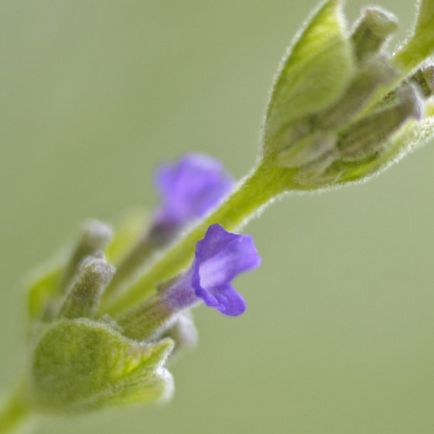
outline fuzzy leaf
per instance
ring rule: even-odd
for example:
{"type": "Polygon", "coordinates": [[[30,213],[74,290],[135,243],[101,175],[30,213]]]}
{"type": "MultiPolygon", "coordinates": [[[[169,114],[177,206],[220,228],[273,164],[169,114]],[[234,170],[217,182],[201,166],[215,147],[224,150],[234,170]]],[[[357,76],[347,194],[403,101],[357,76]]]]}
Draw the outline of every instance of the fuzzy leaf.
{"type": "Polygon", "coordinates": [[[305,28],[298,37],[284,62],[274,87],[268,110],[265,127],[265,146],[271,146],[281,131],[298,118],[325,108],[339,97],[347,86],[353,75],[354,67],[354,62],[351,43],[348,37],[341,9],[342,5],[340,0],[329,0],[324,3],[308,22],[305,28]]]}
{"type": "Polygon", "coordinates": [[[46,329],[35,348],[32,367],[33,383],[33,398],[36,405],[44,409],[68,412],[86,411],[108,406],[132,403],[157,401],[169,396],[173,388],[172,377],[164,367],[165,362],[173,347],[173,340],[165,339],[152,344],[143,344],[127,339],[104,324],[84,319],[76,320],[61,320],[46,329]]]}

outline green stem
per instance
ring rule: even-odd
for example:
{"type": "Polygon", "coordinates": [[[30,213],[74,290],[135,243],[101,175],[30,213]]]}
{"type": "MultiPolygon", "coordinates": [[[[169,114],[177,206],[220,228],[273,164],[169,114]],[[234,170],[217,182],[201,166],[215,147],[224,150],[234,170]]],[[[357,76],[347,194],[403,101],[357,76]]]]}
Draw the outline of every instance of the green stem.
{"type": "Polygon", "coordinates": [[[18,389],[4,404],[4,405],[0,410],[0,434],[9,434],[17,431],[27,419],[30,414],[30,411],[25,399],[24,398],[22,389],[18,389]]]}
{"type": "Polygon", "coordinates": [[[212,224],[217,223],[229,230],[235,230],[239,229],[272,199],[280,194],[288,188],[291,182],[292,171],[285,169],[279,169],[265,161],[258,165],[256,169],[240,183],[238,187],[221,205],[189,231],[180,239],[176,242],[142,274],[138,280],[116,299],[103,305],[101,311],[112,315],[116,315],[135,306],[154,290],[157,285],[173,277],[189,264],[193,256],[195,245],[204,235],[208,227],[212,224]]]}

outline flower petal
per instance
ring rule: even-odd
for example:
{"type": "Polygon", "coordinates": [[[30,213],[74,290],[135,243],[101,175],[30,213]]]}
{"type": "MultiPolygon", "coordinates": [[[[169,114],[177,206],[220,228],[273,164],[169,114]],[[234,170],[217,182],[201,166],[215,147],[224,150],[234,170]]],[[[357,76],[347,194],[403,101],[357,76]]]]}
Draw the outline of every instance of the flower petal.
{"type": "Polygon", "coordinates": [[[260,257],[257,251],[252,237],[247,235],[241,235],[228,232],[220,225],[215,224],[210,226],[204,238],[197,243],[194,268],[193,279],[198,286],[205,287],[210,290],[218,288],[233,280],[240,273],[258,267],[260,263],[260,257]]]}
{"type": "Polygon", "coordinates": [[[240,273],[256,268],[261,262],[252,238],[246,235],[235,234],[228,232],[221,226],[216,224],[210,226],[204,238],[197,243],[195,259],[192,269],[191,283],[197,297],[201,298],[208,306],[215,308],[225,315],[237,316],[243,313],[247,307],[243,298],[229,283],[240,273]]]}
{"type": "Polygon", "coordinates": [[[209,306],[215,308],[222,313],[229,316],[238,316],[245,312],[247,306],[245,301],[241,294],[236,291],[230,284],[225,287],[221,288],[217,291],[212,294],[205,290],[201,289],[197,291],[197,295],[209,306]]]}

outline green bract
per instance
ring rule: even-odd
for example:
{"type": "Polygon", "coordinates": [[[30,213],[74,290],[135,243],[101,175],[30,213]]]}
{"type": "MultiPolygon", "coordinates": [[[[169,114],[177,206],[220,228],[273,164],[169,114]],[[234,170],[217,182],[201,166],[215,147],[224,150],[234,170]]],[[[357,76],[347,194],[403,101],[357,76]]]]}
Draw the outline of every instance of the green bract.
{"type": "Polygon", "coordinates": [[[342,12],[342,2],[338,0],[329,0],[314,14],[298,37],[282,66],[274,87],[266,118],[264,143],[266,153],[281,146],[281,136],[290,129],[294,121],[305,115],[322,109],[333,102],[342,93],[352,76],[354,68],[354,62],[352,50],[342,12]]]}
{"type": "Polygon", "coordinates": [[[173,341],[167,338],[155,343],[145,344],[129,340],[106,324],[83,319],[63,320],[54,323],[43,332],[34,350],[32,368],[31,399],[39,409],[66,412],[86,411],[111,405],[155,401],[170,397],[172,390],[172,377],[164,367],[165,362],[173,347],[173,341]]]}

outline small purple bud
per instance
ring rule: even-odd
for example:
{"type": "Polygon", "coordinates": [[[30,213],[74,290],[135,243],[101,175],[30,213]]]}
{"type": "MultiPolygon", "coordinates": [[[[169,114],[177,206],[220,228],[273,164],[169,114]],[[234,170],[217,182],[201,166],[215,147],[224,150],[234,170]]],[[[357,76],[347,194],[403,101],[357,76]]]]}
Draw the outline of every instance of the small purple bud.
{"type": "Polygon", "coordinates": [[[201,300],[207,305],[216,309],[225,315],[238,316],[246,310],[246,304],[242,296],[232,287],[231,282],[238,274],[259,267],[260,259],[254,243],[252,237],[247,235],[241,235],[228,232],[220,225],[215,224],[210,226],[204,238],[197,243],[194,262],[191,268],[168,289],[166,295],[168,304],[175,310],[185,308],[201,300]]]}
{"type": "Polygon", "coordinates": [[[162,204],[156,215],[155,226],[163,228],[178,228],[194,220],[203,216],[216,205],[220,202],[222,198],[230,192],[234,184],[233,180],[225,171],[222,165],[217,161],[207,156],[196,154],[188,154],[175,163],[163,165],[157,173],[155,182],[162,198],[162,204]]]}
{"type": "Polygon", "coordinates": [[[224,170],[223,166],[217,161],[207,156],[196,154],[187,154],[177,162],[161,166],[156,174],[155,181],[156,186],[160,193],[162,202],[156,213],[150,228],[143,235],[124,258],[122,262],[117,265],[117,271],[105,295],[113,294],[135,274],[140,267],[154,252],[170,243],[186,225],[202,217],[215,206],[232,190],[234,183],[232,179],[224,170]]]}

